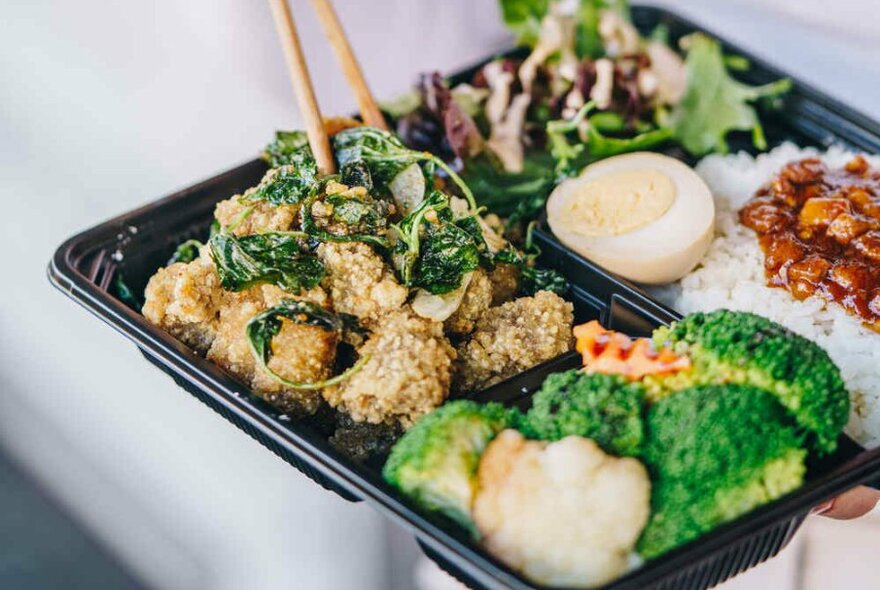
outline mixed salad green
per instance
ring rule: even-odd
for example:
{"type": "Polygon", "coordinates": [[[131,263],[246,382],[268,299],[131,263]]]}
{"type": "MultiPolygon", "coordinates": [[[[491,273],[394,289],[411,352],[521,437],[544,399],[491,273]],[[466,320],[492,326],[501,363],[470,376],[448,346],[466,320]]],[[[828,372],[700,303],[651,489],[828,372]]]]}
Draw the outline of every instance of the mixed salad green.
{"type": "Polygon", "coordinates": [[[617,154],[676,146],[693,157],[727,150],[731,132],[748,132],[755,150],[767,147],[756,106],[760,101],[771,105],[791,87],[786,78],[763,86],[750,86],[735,79],[731,72],[748,69],[748,60],[724,54],[719,42],[700,32],[672,42],[663,25],[643,37],[631,22],[627,2],[608,0],[499,0],[504,21],[529,53],[524,57],[500,57],[479,68],[471,81],[450,87],[437,73],[423,75],[415,93],[385,106],[405,144],[440,155],[458,170],[480,203],[496,213],[519,220],[533,219],[540,211],[548,193],[563,178],[577,174],[588,163],[617,154]]]}

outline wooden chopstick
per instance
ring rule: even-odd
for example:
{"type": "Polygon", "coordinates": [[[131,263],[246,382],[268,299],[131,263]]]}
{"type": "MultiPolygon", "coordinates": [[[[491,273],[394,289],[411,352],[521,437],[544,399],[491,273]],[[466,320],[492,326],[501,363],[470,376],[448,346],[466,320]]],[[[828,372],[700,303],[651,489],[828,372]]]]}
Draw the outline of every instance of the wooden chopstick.
{"type": "Polygon", "coordinates": [[[292,13],[286,0],[269,0],[279,37],[283,47],[295,95],[305,124],[310,146],[315,158],[320,174],[327,175],[336,173],[336,167],[328,136],[324,127],[323,120],[302,50],[292,13]]]}
{"type": "Polygon", "coordinates": [[[332,5],[331,0],[312,0],[312,4],[317,14],[327,38],[336,55],[345,76],[357,102],[358,108],[365,123],[370,126],[388,130],[387,124],[372,94],[335,10],[332,5]]]}

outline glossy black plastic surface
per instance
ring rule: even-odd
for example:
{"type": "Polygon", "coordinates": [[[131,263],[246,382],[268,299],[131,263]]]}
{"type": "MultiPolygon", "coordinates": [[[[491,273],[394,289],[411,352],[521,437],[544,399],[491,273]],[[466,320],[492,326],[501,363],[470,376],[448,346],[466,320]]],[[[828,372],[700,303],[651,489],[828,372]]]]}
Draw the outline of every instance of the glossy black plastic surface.
{"type": "MultiPolygon", "coordinates": [[[[59,289],[134,342],[151,362],[173,377],[176,383],[312,479],[350,500],[364,499],[398,524],[412,531],[429,555],[471,587],[528,589],[534,587],[469,541],[461,531],[420,512],[382,481],[377,464],[361,465],[339,454],[327,442],[328,430],[317,420],[291,421],[217,368],[150,323],[107,291],[120,272],[135,292],[141,293],[150,275],[165,262],[179,241],[205,235],[215,203],[259,182],[266,165],[255,160],[146,206],[103,223],[67,240],[57,251],[49,266],[49,278],[59,289]]],[[[880,474],[880,449],[865,451],[844,437],[838,453],[810,467],[807,483],[799,490],[654,561],[607,586],[616,589],[705,589],[776,554],[790,539],[813,505],[880,474]]],[[[676,314],[624,281],[565,249],[549,234],[538,229],[536,237],[543,251],[540,263],[563,271],[572,281],[577,320],[599,319],[607,326],[636,335],[648,333],[653,327],[675,320],[676,314]]],[[[869,152],[880,152],[880,126],[798,83],[783,110],[768,120],[767,133],[771,145],[788,139],[800,144],[826,146],[834,142],[869,152]]],[[[549,372],[577,366],[577,355],[572,354],[556,359],[474,396],[479,399],[527,406],[531,393],[549,372]]],[[[645,31],[664,21],[674,37],[695,30],[693,25],[667,12],[652,8],[633,8],[634,21],[645,31]]],[[[783,75],[754,59],[750,82],[765,82],[783,75]]],[[[473,70],[457,75],[466,80],[473,70]]],[[[730,51],[746,56],[739,49],[727,47],[730,51]]]]}

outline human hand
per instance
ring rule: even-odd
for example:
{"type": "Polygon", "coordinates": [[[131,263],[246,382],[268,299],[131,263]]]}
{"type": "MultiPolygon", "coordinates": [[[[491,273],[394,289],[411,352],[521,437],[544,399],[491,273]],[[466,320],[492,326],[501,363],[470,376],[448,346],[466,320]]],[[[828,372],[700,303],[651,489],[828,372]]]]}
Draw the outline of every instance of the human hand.
{"type": "Polygon", "coordinates": [[[873,489],[865,486],[858,486],[814,508],[812,513],[840,520],[854,519],[869,513],[880,501],[880,490],[873,489]]]}

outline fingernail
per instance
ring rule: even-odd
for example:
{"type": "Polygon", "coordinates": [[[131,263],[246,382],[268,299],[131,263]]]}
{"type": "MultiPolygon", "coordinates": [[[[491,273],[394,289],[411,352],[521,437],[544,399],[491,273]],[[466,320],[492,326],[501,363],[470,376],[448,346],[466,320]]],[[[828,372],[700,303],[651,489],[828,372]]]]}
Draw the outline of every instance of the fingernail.
{"type": "Polygon", "coordinates": [[[811,509],[810,514],[815,515],[819,515],[823,514],[828,511],[833,507],[834,501],[830,500],[818,505],[811,509]]]}

